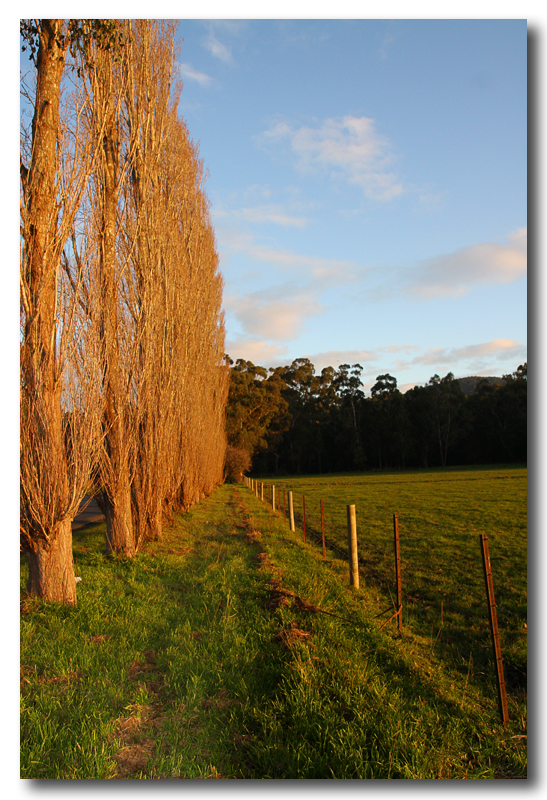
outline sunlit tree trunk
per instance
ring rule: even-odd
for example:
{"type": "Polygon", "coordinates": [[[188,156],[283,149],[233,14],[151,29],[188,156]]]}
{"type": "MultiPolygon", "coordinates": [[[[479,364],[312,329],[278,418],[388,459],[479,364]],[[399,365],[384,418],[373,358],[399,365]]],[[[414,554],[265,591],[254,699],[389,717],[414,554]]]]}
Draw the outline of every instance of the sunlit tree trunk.
{"type": "Polygon", "coordinates": [[[124,345],[132,336],[120,307],[121,267],[117,250],[118,210],[120,186],[127,174],[120,169],[120,145],[119,120],[120,76],[111,53],[94,49],[95,68],[91,78],[91,121],[102,143],[100,158],[97,165],[92,203],[94,207],[99,268],[100,306],[94,313],[100,319],[104,414],[103,421],[104,444],[99,466],[101,498],[107,525],[106,541],[107,551],[133,557],[136,551],[131,506],[132,454],[134,447],[134,429],[128,391],[128,374],[130,366],[127,361],[131,348],[124,345]]]}
{"type": "Polygon", "coordinates": [[[24,182],[24,196],[26,208],[24,231],[24,274],[22,280],[23,302],[27,305],[21,356],[22,386],[21,409],[21,425],[34,431],[38,449],[46,443],[57,471],[54,492],[50,502],[55,508],[43,509],[45,497],[33,498],[25,491],[25,472],[31,469],[29,461],[34,461],[32,449],[22,446],[22,517],[28,529],[23,544],[27,552],[30,574],[28,589],[30,593],[72,604],[77,601],[71,557],[63,564],[63,557],[72,550],[70,524],[60,522],[59,517],[66,506],[67,484],[63,442],[62,437],[61,392],[55,344],[56,331],[57,284],[60,259],[57,217],[57,158],[56,149],[59,137],[59,100],[65,53],[57,40],[63,29],[62,19],[42,20],[37,61],[37,75],[30,164],[24,182]],[[49,525],[43,518],[49,510],[49,525]]]}
{"type": "Polygon", "coordinates": [[[20,408],[21,544],[29,563],[28,593],[53,601],[76,604],[76,592],[72,554],[71,521],[85,492],[99,443],[98,414],[100,399],[93,325],[85,325],[82,309],[84,276],[68,266],[70,258],[63,250],[71,234],[93,164],[95,145],[80,129],[82,97],[78,87],[66,97],[61,110],[62,82],[66,53],[65,35],[72,20],[34,20],[37,49],[34,97],[26,96],[35,105],[29,140],[23,137],[21,159],[21,397],[20,408]],[[62,270],[62,257],[67,259],[67,274],[62,270]]]}

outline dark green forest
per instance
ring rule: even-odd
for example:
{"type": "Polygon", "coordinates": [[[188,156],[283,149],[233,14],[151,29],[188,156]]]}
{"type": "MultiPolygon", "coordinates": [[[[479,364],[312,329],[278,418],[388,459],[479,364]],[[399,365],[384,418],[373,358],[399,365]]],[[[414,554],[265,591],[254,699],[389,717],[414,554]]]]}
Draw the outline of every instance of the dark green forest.
{"type": "Polygon", "coordinates": [[[230,368],[230,388],[226,414],[228,444],[227,477],[252,470],[255,474],[310,474],[362,470],[385,470],[507,463],[527,463],[527,364],[520,365],[514,373],[497,378],[473,377],[458,379],[450,372],[445,377],[432,376],[427,384],[402,393],[397,387],[397,379],[389,374],[378,375],[368,397],[361,382],[362,366],[343,364],[337,369],[326,367],[318,375],[309,359],[296,359],[291,365],[267,369],[242,359],[235,362],[226,357],[230,368]]]}

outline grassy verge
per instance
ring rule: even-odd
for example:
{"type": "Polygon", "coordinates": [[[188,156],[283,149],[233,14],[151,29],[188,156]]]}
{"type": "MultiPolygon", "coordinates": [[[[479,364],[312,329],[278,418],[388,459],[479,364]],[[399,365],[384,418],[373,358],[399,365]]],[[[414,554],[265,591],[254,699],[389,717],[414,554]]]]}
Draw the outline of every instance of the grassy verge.
{"type": "Polygon", "coordinates": [[[375,592],[349,590],[345,565],[337,558],[322,559],[317,547],[300,541],[246,489],[223,486],[199,507],[177,520],[162,542],[151,545],[133,563],[103,557],[104,527],[89,527],[75,534],[79,605],[71,610],[23,598],[21,630],[22,692],[21,777],[47,778],[481,778],[526,777],[526,720],[513,718],[506,728],[499,726],[495,700],[437,659],[429,641],[407,631],[400,637],[390,627],[379,632],[375,592]]]}

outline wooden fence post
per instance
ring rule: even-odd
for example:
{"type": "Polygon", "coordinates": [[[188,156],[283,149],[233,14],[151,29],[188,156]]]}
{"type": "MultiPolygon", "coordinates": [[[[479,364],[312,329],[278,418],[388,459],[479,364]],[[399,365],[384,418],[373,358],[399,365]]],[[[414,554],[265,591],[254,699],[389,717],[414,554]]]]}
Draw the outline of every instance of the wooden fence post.
{"type": "Polygon", "coordinates": [[[276,509],[275,502],[275,485],[272,485],[272,511],[275,512],[275,507],[276,509]]]}
{"type": "Polygon", "coordinates": [[[401,571],[400,562],[399,531],[398,520],[398,514],[393,514],[394,535],[395,557],[396,583],[396,593],[398,629],[401,633],[403,628],[402,607],[401,571]]]}
{"type": "Polygon", "coordinates": [[[322,539],[323,557],[325,560],[326,556],[325,535],[324,512],[323,504],[323,500],[321,498],[320,502],[321,512],[321,519],[322,539]]]}
{"type": "Polygon", "coordinates": [[[305,502],[305,497],[303,494],[302,498],[303,504],[303,539],[305,543],[306,541],[306,523],[305,502]]]}
{"type": "Polygon", "coordinates": [[[295,531],[294,516],[293,499],[293,495],[292,491],[288,491],[288,505],[289,521],[290,529],[293,533],[295,531]]]}
{"type": "Polygon", "coordinates": [[[508,708],[504,674],[497,617],[497,613],[494,592],[492,572],[488,544],[488,538],[486,534],[480,534],[479,536],[481,547],[481,551],[487,598],[490,628],[491,633],[495,665],[499,708],[502,721],[502,724],[506,724],[509,720],[508,708]]]}
{"type": "Polygon", "coordinates": [[[264,485],[262,481],[261,484],[261,498],[260,496],[261,501],[264,501],[264,485]]]}
{"type": "Polygon", "coordinates": [[[348,548],[349,560],[350,583],[355,589],[359,589],[358,555],[357,546],[356,512],[355,505],[347,505],[348,548]]]}

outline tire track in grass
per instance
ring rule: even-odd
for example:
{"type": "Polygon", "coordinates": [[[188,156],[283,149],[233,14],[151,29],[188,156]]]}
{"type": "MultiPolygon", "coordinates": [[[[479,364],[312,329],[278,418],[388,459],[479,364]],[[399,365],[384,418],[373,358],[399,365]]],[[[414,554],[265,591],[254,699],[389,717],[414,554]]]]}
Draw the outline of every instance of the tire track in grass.
{"type": "MultiPolygon", "coordinates": [[[[170,595],[180,597],[181,611],[191,629],[187,646],[191,653],[177,667],[195,675],[196,685],[174,695],[166,669],[163,648],[145,650],[127,666],[127,678],[133,685],[134,701],[126,707],[126,714],[116,719],[111,740],[118,746],[113,758],[116,778],[217,778],[242,777],[241,752],[248,738],[237,710],[248,703],[266,702],[283,675],[286,649],[298,638],[298,630],[271,632],[271,610],[265,607],[271,596],[271,580],[279,579],[280,571],[270,564],[262,544],[262,532],[255,528],[248,510],[236,490],[221,504],[211,498],[180,522],[181,534],[167,534],[163,542],[150,544],[146,551],[175,563],[179,578],[177,586],[169,585],[170,595]],[[233,634],[234,641],[243,641],[242,670],[250,696],[238,695],[237,667],[240,654],[230,638],[233,634]],[[176,762],[180,750],[188,754],[178,770],[163,766],[167,761],[176,762]],[[173,729],[179,729],[179,737],[173,736],[173,729]]],[[[249,764],[249,777],[257,777],[249,764]]]]}

